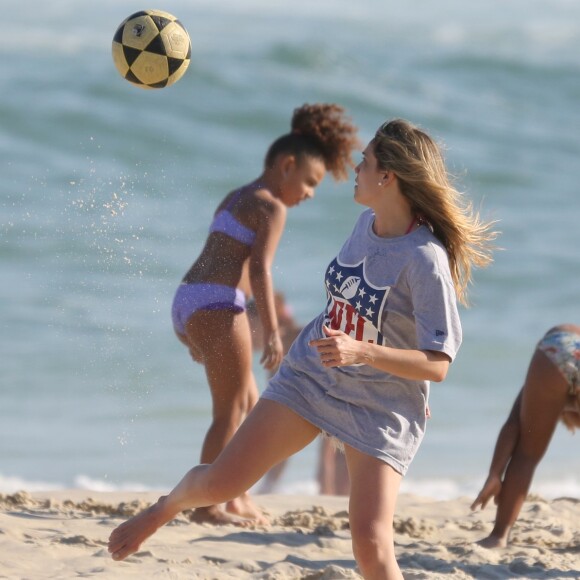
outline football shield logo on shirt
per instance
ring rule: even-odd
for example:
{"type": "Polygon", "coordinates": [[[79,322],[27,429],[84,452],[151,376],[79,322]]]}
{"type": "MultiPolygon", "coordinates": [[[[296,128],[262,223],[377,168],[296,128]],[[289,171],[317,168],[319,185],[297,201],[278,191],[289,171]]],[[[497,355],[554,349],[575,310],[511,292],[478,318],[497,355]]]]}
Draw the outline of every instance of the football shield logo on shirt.
{"type": "Polygon", "coordinates": [[[364,260],[355,265],[341,264],[336,257],[328,267],[325,276],[325,282],[327,293],[326,319],[330,328],[342,331],[359,341],[383,344],[383,337],[379,329],[384,308],[390,287],[378,288],[366,280],[365,275],[364,260]]]}

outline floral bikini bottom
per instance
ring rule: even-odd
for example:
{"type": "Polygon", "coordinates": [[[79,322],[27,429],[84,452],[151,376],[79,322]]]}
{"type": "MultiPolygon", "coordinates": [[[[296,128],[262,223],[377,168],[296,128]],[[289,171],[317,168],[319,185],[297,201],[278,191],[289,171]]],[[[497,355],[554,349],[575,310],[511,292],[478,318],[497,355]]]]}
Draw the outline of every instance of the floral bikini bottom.
{"type": "Polygon", "coordinates": [[[569,385],[569,394],[573,396],[576,395],[576,388],[580,380],[580,334],[568,331],[557,329],[548,331],[538,344],[537,348],[546,354],[553,364],[557,367],[567,380],[569,385]]]}

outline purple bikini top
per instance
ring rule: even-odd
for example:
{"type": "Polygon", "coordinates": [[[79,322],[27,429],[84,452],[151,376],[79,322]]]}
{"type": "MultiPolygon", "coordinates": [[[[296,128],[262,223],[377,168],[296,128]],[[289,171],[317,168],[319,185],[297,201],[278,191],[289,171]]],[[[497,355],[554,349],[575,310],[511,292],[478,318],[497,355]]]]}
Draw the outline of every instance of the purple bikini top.
{"type": "Polygon", "coordinates": [[[256,235],[255,231],[240,223],[231,213],[230,209],[242,192],[241,191],[234,195],[227,206],[216,214],[210,226],[210,232],[217,232],[222,233],[246,245],[250,246],[254,243],[256,235]]]}

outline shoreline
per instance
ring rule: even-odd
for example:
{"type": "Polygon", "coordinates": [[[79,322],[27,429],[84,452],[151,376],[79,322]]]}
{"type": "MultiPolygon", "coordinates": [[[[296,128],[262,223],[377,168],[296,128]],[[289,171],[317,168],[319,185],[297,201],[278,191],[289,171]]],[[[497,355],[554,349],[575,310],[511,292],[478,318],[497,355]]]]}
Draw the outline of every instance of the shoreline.
{"type": "MultiPolygon", "coordinates": [[[[271,515],[272,526],[255,529],[192,523],[182,514],[146,541],[139,552],[123,562],[114,562],[106,550],[108,535],[115,526],[162,495],[154,492],[88,492],[81,489],[43,492],[0,494],[0,578],[73,578],[84,576],[121,579],[162,577],[181,578],[293,578],[316,579],[359,578],[352,552],[348,522],[348,501],[346,497],[294,495],[254,495],[256,503],[271,515]]],[[[400,494],[395,521],[395,542],[398,561],[406,579],[469,578],[580,578],[580,499],[560,498],[549,501],[537,496],[529,496],[514,530],[510,547],[499,550],[486,550],[475,543],[491,530],[495,509],[489,506],[485,511],[470,512],[470,498],[438,501],[411,494],[400,494]]]]}

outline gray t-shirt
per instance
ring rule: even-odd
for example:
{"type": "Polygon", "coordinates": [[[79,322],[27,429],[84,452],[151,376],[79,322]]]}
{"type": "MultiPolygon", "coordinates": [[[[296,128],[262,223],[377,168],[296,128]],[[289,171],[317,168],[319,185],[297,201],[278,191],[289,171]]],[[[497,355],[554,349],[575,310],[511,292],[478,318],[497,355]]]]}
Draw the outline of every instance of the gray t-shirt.
{"type": "Polygon", "coordinates": [[[373,232],[374,212],[366,209],[359,218],[350,237],[327,269],[325,276],[327,303],[325,311],[303,329],[262,396],[283,403],[328,434],[357,449],[385,461],[401,474],[405,474],[421,442],[425,429],[429,382],[407,380],[366,365],[358,365],[330,368],[323,367],[316,350],[309,346],[309,340],[323,337],[322,324],[341,330],[356,339],[401,349],[444,351],[453,361],[461,343],[462,336],[454,288],[445,249],[425,224],[404,237],[380,238],[373,232]]]}

